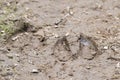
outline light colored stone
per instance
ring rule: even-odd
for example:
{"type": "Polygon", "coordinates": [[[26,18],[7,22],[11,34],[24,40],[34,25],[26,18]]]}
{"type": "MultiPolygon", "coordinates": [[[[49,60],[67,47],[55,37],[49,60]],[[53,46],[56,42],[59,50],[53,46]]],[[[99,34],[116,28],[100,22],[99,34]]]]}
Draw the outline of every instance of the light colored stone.
{"type": "Polygon", "coordinates": [[[117,68],[120,68],[120,63],[119,61],[116,65],[117,68]]]}
{"type": "Polygon", "coordinates": [[[39,73],[38,69],[32,69],[32,73],[39,73]]]}
{"type": "Polygon", "coordinates": [[[106,46],[102,47],[106,50],[108,49],[108,46],[106,46]]]}
{"type": "Polygon", "coordinates": [[[7,56],[8,58],[13,59],[13,55],[11,54],[7,54],[7,56]]]}

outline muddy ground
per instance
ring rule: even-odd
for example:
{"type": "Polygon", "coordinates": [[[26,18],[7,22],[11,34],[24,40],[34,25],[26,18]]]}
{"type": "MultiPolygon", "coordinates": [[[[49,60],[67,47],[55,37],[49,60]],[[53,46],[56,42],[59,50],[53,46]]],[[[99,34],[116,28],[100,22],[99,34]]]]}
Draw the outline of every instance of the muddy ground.
{"type": "Polygon", "coordinates": [[[2,2],[8,6],[16,5],[16,9],[11,15],[13,16],[7,19],[13,21],[14,25],[14,33],[8,37],[3,41],[1,36],[0,51],[0,80],[120,80],[120,0],[6,0],[2,2]]]}

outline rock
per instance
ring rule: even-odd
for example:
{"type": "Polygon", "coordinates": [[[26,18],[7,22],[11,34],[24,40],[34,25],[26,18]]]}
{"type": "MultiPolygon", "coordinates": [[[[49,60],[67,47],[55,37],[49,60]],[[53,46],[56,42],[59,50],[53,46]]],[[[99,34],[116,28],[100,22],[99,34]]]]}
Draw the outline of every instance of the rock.
{"type": "Polygon", "coordinates": [[[106,50],[108,49],[108,46],[104,46],[103,49],[106,50]]]}
{"type": "Polygon", "coordinates": [[[14,41],[18,39],[20,37],[18,36],[14,37],[11,39],[14,41]]]}
{"type": "Polygon", "coordinates": [[[13,55],[11,54],[7,54],[7,56],[8,58],[13,59],[13,55]]]}
{"type": "Polygon", "coordinates": [[[37,69],[32,69],[31,73],[39,73],[39,70],[37,69]]]}
{"type": "Polygon", "coordinates": [[[87,68],[88,70],[92,68],[90,66],[86,66],[86,70],[87,68]]]}
{"type": "Polygon", "coordinates": [[[65,35],[65,36],[69,36],[70,34],[68,31],[65,35]]]}
{"type": "Polygon", "coordinates": [[[14,66],[15,67],[17,67],[19,65],[15,63],[14,66]]]}
{"type": "Polygon", "coordinates": [[[116,66],[118,68],[120,68],[120,62],[118,62],[116,66]]]}
{"type": "Polygon", "coordinates": [[[58,28],[58,25],[53,26],[56,28],[58,28]]]}

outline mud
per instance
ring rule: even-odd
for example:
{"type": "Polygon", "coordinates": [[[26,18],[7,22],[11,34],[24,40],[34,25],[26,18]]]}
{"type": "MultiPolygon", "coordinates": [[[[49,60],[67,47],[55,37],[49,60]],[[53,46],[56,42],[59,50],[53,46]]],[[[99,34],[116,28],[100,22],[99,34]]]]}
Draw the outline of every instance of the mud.
{"type": "MultiPolygon", "coordinates": [[[[15,13],[16,17],[11,19],[14,23],[14,27],[15,31],[11,36],[6,39],[8,40],[0,42],[0,80],[120,80],[120,4],[120,0],[20,0],[16,1],[17,7],[14,13],[15,13]]],[[[11,0],[7,3],[11,3],[15,2],[15,0],[11,0]]]]}

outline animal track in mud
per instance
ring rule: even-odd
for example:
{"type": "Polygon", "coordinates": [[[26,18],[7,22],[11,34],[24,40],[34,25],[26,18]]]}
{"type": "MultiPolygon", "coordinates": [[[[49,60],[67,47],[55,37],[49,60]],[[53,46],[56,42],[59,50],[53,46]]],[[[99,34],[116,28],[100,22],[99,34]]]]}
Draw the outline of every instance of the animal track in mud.
{"type": "Polygon", "coordinates": [[[94,40],[88,36],[87,36],[82,33],[81,32],[80,36],[77,41],[80,41],[78,42],[79,46],[79,51],[78,49],[77,53],[73,54],[70,47],[69,43],[67,39],[67,36],[63,36],[62,38],[58,39],[54,46],[53,53],[53,54],[59,61],[63,61],[64,62],[70,59],[75,59],[79,57],[80,56],[85,59],[90,60],[94,59],[99,53],[100,55],[100,50],[99,52],[98,47],[94,40]]]}
{"type": "Polygon", "coordinates": [[[99,50],[98,51],[98,47],[96,43],[91,37],[87,36],[82,33],[81,32],[79,39],[78,38],[79,42],[79,47],[78,54],[79,54],[85,59],[91,60],[99,54],[101,54],[99,50]]]}
{"type": "Polygon", "coordinates": [[[53,50],[53,54],[51,55],[53,55],[60,61],[64,62],[70,59],[72,55],[72,53],[67,39],[66,36],[61,37],[63,38],[58,39],[54,46],[53,50]]]}

